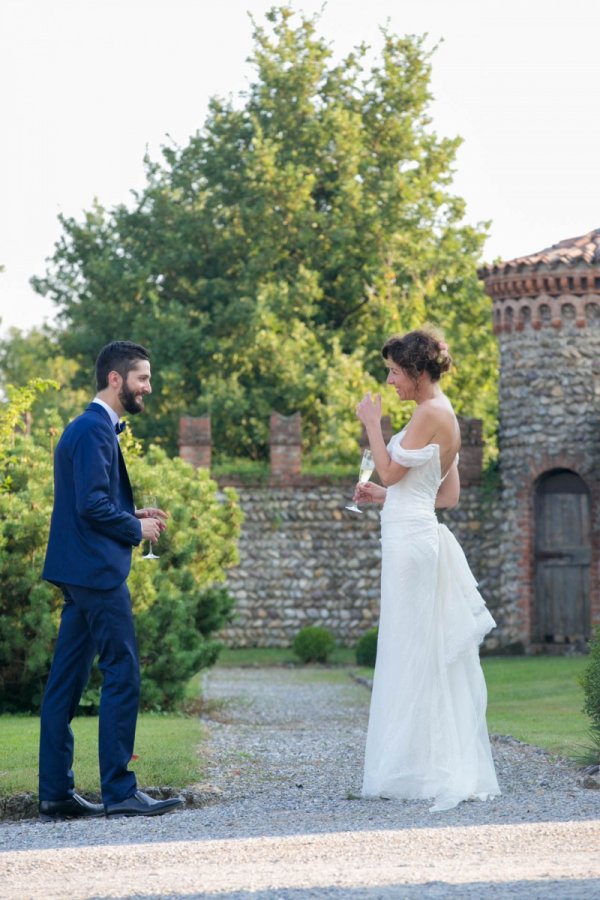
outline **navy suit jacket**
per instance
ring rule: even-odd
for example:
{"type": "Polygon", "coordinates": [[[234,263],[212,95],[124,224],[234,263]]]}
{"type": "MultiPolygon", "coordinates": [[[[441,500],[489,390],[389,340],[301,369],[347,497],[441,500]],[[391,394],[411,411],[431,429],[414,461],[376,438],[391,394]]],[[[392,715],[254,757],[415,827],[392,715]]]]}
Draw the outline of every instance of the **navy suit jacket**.
{"type": "Polygon", "coordinates": [[[130,572],[132,547],[140,543],[142,534],[140,521],[134,516],[135,509],[130,482],[115,432],[107,411],[98,403],[91,403],[84,412],[68,425],[56,447],[54,463],[55,498],[46,557],[42,577],[54,583],[63,583],[109,591],[126,580],[130,572]]]}

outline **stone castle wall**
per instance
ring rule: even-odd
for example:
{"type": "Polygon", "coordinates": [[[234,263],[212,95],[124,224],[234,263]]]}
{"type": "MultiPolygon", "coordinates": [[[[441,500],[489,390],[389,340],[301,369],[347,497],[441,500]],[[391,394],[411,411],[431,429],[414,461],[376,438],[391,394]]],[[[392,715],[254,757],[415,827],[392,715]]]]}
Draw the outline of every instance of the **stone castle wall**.
{"type": "MultiPolygon", "coordinates": [[[[239,544],[240,565],[228,573],[227,587],[236,599],[236,619],[220,636],[229,646],[289,646],[299,629],[308,625],[321,625],[330,629],[340,644],[351,646],[378,621],[380,581],[380,538],[379,508],[366,508],[362,516],[343,510],[353,491],[353,482],[286,487],[237,487],[245,519],[239,544]]],[[[463,487],[460,504],[456,509],[440,512],[440,518],[453,532],[461,544],[492,612],[498,607],[500,568],[498,552],[499,510],[493,496],[479,486],[463,487]]],[[[487,649],[492,650],[514,642],[514,635],[501,623],[488,639],[487,649]]]]}
{"type": "MultiPolygon", "coordinates": [[[[236,600],[236,617],[220,636],[230,646],[289,646],[300,629],[308,625],[328,626],[340,644],[351,646],[378,621],[380,586],[380,507],[365,507],[362,516],[344,510],[354,490],[354,481],[310,478],[301,474],[301,424],[299,415],[284,417],[273,412],[270,422],[271,440],[271,473],[267,484],[246,485],[234,479],[221,479],[221,485],[234,484],[245,516],[239,543],[240,565],[229,571],[226,586],[236,600]]],[[[499,550],[502,517],[496,490],[481,486],[483,445],[480,420],[459,417],[462,440],[460,457],[461,497],[457,509],[439,511],[439,519],[453,531],[464,551],[490,609],[497,618],[498,626],[487,641],[487,649],[492,650],[515,644],[516,638],[511,610],[501,608],[501,564],[499,550]]],[[[180,455],[197,465],[210,465],[210,420],[185,418],[180,425],[180,455]]],[[[386,417],[382,421],[383,434],[390,438],[393,427],[386,417]]]]}
{"type": "Polygon", "coordinates": [[[559,242],[536,253],[483,266],[478,272],[493,303],[493,320],[500,347],[499,434],[502,516],[499,553],[502,565],[499,596],[500,612],[530,652],[545,651],[552,643],[557,649],[579,648],[592,627],[600,621],[600,228],[559,242]],[[570,473],[570,491],[563,476],[562,491],[556,489],[564,472],[570,473]],[[549,492],[564,493],[563,500],[550,500],[549,492]],[[536,528],[541,539],[536,547],[536,528]]]}
{"type": "MultiPolygon", "coordinates": [[[[235,484],[245,518],[239,543],[240,565],[228,572],[227,587],[236,600],[236,617],[220,637],[230,646],[288,647],[299,630],[306,625],[324,625],[331,630],[339,643],[350,646],[379,621],[380,545],[379,508],[366,507],[362,517],[343,509],[351,498],[355,482],[309,478],[300,473],[301,424],[299,416],[284,417],[274,413],[271,417],[271,473],[268,484],[246,485],[223,479],[221,484],[235,484]]],[[[500,551],[503,521],[498,489],[481,486],[483,445],[480,420],[459,417],[462,440],[460,457],[461,499],[456,509],[438,511],[440,521],[448,526],[460,543],[498,626],[485,642],[490,652],[519,645],[515,592],[501,590],[503,562],[500,551]]],[[[210,421],[186,417],[180,428],[180,453],[185,459],[210,461],[210,421]]],[[[391,423],[382,419],[384,434],[391,435],[391,423]]]]}
{"type": "Polygon", "coordinates": [[[361,516],[343,510],[352,493],[353,484],[309,486],[236,488],[245,517],[239,544],[240,565],[228,573],[227,587],[236,600],[236,618],[221,636],[229,646],[289,646],[300,628],[309,625],[323,625],[330,629],[341,644],[350,645],[377,622],[379,595],[379,555],[378,512],[369,509],[361,516]]]}
{"type": "MultiPolygon", "coordinates": [[[[592,560],[600,559],[598,540],[600,531],[600,304],[579,302],[578,307],[588,317],[582,321],[576,316],[570,298],[555,298],[551,304],[542,297],[536,302],[533,322],[529,314],[518,328],[503,317],[498,333],[501,358],[500,373],[500,465],[502,488],[500,501],[503,512],[501,524],[500,555],[502,566],[499,594],[499,612],[519,640],[527,645],[531,638],[534,614],[535,542],[535,484],[540,475],[557,468],[572,470],[584,480],[590,490],[594,520],[592,524],[592,560]]],[[[597,563],[591,570],[592,621],[599,621],[600,615],[597,563]]]]}

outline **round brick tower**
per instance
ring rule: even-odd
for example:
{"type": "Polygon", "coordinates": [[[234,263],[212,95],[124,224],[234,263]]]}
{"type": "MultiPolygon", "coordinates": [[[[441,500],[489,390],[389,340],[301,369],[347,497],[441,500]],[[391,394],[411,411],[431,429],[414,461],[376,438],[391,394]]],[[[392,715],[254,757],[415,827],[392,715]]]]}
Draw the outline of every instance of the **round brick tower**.
{"type": "Polygon", "coordinates": [[[577,649],[589,638],[592,625],[600,622],[600,270],[600,228],[584,236],[563,241],[539,253],[483,267],[479,273],[493,302],[494,327],[500,344],[500,424],[499,437],[502,508],[500,608],[496,612],[506,642],[532,651],[577,649]]]}

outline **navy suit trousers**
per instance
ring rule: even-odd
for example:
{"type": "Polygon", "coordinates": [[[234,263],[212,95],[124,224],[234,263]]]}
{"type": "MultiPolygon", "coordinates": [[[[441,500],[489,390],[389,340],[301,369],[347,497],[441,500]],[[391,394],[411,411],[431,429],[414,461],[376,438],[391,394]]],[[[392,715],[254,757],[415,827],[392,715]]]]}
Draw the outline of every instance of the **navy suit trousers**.
{"type": "Polygon", "coordinates": [[[65,599],[54,657],[41,709],[40,773],[39,800],[62,800],[74,793],[73,760],[74,740],[70,725],[89,677],[92,661],[97,653],[103,678],[99,715],[99,759],[103,802],[106,806],[123,801],[134,794],[137,788],[135,774],[127,769],[133,753],[140,692],[140,670],[129,589],[124,581],[118,588],[102,591],[71,585],[61,585],[65,599]]]}

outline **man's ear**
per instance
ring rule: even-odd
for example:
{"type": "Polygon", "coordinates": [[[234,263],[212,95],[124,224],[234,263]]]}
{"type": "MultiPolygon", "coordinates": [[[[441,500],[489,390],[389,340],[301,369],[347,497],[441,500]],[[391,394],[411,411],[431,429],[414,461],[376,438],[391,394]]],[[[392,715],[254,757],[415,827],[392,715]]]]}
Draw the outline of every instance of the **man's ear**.
{"type": "Polygon", "coordinates": [[[113,388],[113,389],[118,391],[121,387],[123,382],[122,376],[115,370],[111,370],[108,374],[107,379],[109,387],[113,388]]]}

